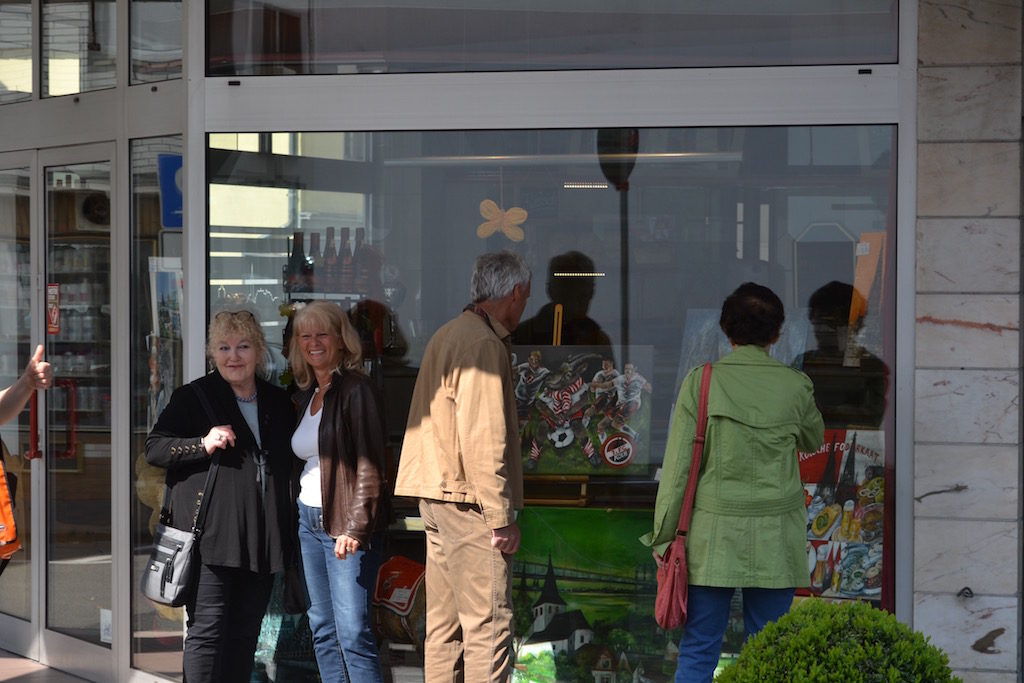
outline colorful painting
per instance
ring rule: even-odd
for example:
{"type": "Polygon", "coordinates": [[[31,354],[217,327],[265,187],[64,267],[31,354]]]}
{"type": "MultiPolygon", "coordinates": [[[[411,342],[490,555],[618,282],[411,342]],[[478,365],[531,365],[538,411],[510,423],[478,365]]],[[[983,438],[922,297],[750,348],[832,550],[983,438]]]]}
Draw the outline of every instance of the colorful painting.
{"type": "Polygon", "coordinates": [[[649,346],[612,350],[607,347],[563,346],[514,346],[513,351],[513,373],[525,474],[646,474],[650,457],[649,441],[652,385],[647,378],[651,376],[653,351],[649,346]]]}
{"type": "Polygon", "coordinates": [[[827,597],[880,600],[883,580],[884,484],[884,432],[871,430],[826,430],[824,445],[815,453],[800,453],[800,468],[808,503],[808,567],[811,577],[810,593],[827,597]]]}
{"type": "Polygon", "coordinates": [[[652,515],[650,510],[575,509],[529,506],[518,517],[523,542],[513,561],[516,647],[515,682],[585,683],[622,680],[660,682],[670,680],[675,668],[677,633],[663,632],[652,618],[656,587],[655,566],[649,550],[636,539],[651,528],[652,515]]]}

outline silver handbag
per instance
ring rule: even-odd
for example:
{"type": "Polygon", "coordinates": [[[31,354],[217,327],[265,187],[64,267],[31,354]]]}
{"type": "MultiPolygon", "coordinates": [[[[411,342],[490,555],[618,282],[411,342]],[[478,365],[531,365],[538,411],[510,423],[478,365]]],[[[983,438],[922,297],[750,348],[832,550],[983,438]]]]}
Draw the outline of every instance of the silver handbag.
{"type": "Polygon", "coordinates": [[[192,587],[196,564],[194,554],[197,538],[193,531],[182,530],[163,524],[158,524],[154,533],[153,548],[143,573],[141,583],[142,593],[151,600],[158,603],[176,607],[184,604],[192,587]]]}
{"type": "MultiPolygon", "coordinates": [[[[165,485],[160,521],[155,528],[152,550],[141,578],[141,590],[144,596],[157,603],[177,607],[185,604],[193,589],[195,579],[198,574],[198,544],[203,532],[207,507],[206,503],[212,490],[219,466],[220,454],[218,450],[213,457],[203,489],[199,493],[191,530],[183,530],[172,527],[169,523],[169,510],[170,487],[165,485]]],[[[203,391],[194,382],[192,386],[213,424],[219,424],[203,391]]]]}

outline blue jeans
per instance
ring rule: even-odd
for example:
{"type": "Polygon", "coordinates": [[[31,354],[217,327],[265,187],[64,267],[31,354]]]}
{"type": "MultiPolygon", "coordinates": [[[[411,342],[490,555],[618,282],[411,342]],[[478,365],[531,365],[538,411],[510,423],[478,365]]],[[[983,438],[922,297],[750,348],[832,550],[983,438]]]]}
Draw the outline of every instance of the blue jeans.
{"type": "MultiPolygon", "coordinates": [[[[675,683],[711,683],[721,655],[722,644],[730,613],[730,605],[735,588],[726,588],[690,585],[688,589],[687,620],[680,643],[675,683]]],[[[754,588],[747,587],[742,589],[745,632],[746,638],[750,638],[761,630],[768,622],[775,621],[789,610],[795,594],[794,588],[778,589],[754,588]]]]}
{"type": "Polygon", "coordinates": [[[379,543],[372,541],[369,548],[363,548],[340,561],[334,554],[335,541],[323,530],[321,508],[311,508],[299,502],[299,537],[303,566],[310,602],[307,612],[313,636],[313,646],[321,678],[326,683],[381,683],[382,675],[378,648],[371,626],[370,602],[379,564],[379,543]]]}

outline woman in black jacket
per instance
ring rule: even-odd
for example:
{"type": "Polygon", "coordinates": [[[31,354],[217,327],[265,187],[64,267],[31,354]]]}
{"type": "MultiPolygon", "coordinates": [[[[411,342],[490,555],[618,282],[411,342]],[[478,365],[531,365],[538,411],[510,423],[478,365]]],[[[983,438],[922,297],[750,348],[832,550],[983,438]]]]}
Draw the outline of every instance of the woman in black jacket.
{"type": "Polygon", "coordinates": [[[249,682],[260,627],[273,585],[273,578],[294,556],[294,502],[288,494],[292,457],[290,443],[294,414],[285,391],[255,376],[265,357],[265,339],[259,324],[250,311],[219,312],[210,323],[206,350],[216,370],[175,391],[146,440],[146,459],[150,464],[167,468],[166,480],[171,498],[162,514],[168,524],[179,529],[190,529],[213,454],[220,453],[220,464],[207,499],[207,518],[199,545],[199,570],[196,583],[186,603],[187,629],[184,645],[183,672],[186,683],[249,682]],[[212,420],[196,393],[205,393],[213,412],[212,420]]]}
{"type": "Polygon", "coordinates": [[[381,682],[382,676],[378,647],[371,629],[370,599],[380,561],[380,542],[389,516],[385,469],[384,422],[375,388],[361,368],[361,341],[344,312],[333,302],[317,301],[295,312],[289,359],[299,391],[292,397],[300,417],[292,441],[292,449],[304,464],[300,479],[298,535],[310,604],[308,612],[317,662],[322,681],[381,682]]]}

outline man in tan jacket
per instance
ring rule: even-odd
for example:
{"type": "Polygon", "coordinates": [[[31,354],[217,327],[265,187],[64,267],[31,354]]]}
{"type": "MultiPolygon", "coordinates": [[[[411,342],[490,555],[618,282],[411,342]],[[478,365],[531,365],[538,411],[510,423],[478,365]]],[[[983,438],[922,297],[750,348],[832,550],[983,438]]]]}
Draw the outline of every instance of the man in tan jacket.
{"type": "Polygon", "coordinates": [[[510,681],[512,657],[511,557],[519,547],[520,533],[514,515],[523,505],[522,471],[510,351],[510,336],[522,316],[530,290],[531,272],[520,256],[509,252],[482,254],[476,261],[471,280],[472,305],[437,331],[426,347],[413,394],[394,494],[420,498],[419,508],[426,530],[426,637],[424,658],[426,683],[461,681],[477,683],[510,681]]]}

